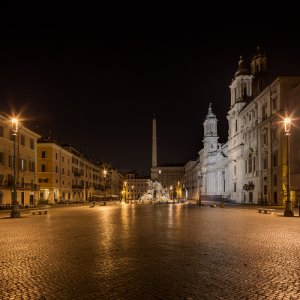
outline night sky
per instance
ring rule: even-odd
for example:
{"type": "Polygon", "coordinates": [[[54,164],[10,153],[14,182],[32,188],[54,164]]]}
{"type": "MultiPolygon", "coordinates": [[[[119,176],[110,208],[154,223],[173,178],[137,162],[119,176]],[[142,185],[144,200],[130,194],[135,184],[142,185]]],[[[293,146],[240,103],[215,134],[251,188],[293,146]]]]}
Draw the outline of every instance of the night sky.
{"type": "Polygon", "coordinates": [[[152,118],[155,113],[157,120],[158,152],[158,163],[184,163],[196,157],[198,152],[202,147],[203,125],[209,102],[213,102],[213,110],[219,121],[219,130],[220,142],[226,142],[228,128],[226,115],[230,105],[229,85],[237,68],[240,54],[249,62],[258,45],[265,51],[269,61],[269,69],[271,76],[282,75],[300,75],[300,26],[285,23],[277,26],[270,22],[248,26],[237,25],[233,23],[220,26],[216,24],[170,25],[144,24],[104,26],[84,25],[71,25],[41,26],[39,30],[31,28],[11,28],[7,31],[2,26],[0,54],[0,110],[9,113],[13,107],[27,119],[24,125],[44,136],[50,135],[64,143],[71,144],[94,160],[109,163],[117,169],[136,169],[141,173],[148,173],[151,166],[151,140],[152,118]]]}

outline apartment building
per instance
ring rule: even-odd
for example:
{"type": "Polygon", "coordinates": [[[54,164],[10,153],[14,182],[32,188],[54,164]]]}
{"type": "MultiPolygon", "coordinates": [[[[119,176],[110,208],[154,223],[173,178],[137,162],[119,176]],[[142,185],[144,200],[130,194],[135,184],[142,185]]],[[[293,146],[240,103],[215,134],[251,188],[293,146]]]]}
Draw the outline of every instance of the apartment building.
{"type": "Polygon", "coordinates": [[[39,186],[37,183],[37,172],[36,168],[37,164],[36,150],[37,144],[37,140],[40,136],[34,132],[25,127],[23,123],[18,121],[16,130],[13,133],[11,118],[3,113],[0,113],[0,205],[8,205],[12,203],[13,189],[14,181],[15,183],[17,196],[17,200],[21,206],[35,205],[37,203],[39,195],[39,186]],[[14,179],[14,172],[15,174],[15,182],[14,179]]]}
{"type": "Polygon", "coordinates": [[[37,152],[38,172],[38,180],[40,187],[40,193],[39,197],[41,202],[45,202],[52,203],[70,201],[72,198],[72,181],[73,177],[72,172],[72,154],[59,145],[57,142],[51,139],[47,139],[43,138],[38,140],[37,152]]]}

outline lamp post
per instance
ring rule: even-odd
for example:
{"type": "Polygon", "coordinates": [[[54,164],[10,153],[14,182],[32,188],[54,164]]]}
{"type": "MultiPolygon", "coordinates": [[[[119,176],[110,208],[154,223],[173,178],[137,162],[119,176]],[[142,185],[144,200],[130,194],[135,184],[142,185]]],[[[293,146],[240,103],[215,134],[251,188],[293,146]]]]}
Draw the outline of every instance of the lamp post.
{"type": "Polygon", "coordinates": [[[106,195],[106,181],[107,171],[105,168],[103,171],[104,185],[104,195],[106,195]]]}
{"type": "Polygon", "coordinates": [[[285,126],[286,144],[287,150],[286,169],[286,179],[287,183],[286,190],[287,193],[286,206],[284,213],[284,216],[287,217],[293,217],[294,215],[291,204],[290,195],[290,164],[289,159],[290,161],[289,148],[290,148],[289,141],[290,132],[291,120],[290,118],[285,118],[284,121],[285,126]]]}
{"type": "Polygon", "coordinates": [[[124,185],[124,201],[126,204],[126,199],[127,187],[127,183],[125,180],[124,185]]]}
{"type": "Polygon", "coordinates": [[[173,191],[173,187],[171,184],[170,189],[171,199],[171,201],[172,199],[174,204],[173,191]]]}
{"type": "Polygon", "coordinates": [[[14,218],[18,218],[20,217],[20,213],[18,204],[17,200],[16,183],[16,141],[18,129],[18,120],[17,118],[13,118],[11,119],[12,127],[12,132],[14,144],[13,151],[13,166],[14,170],[13,183],[13,193],[12,206],[11,217],[14,218]]]}
{"type": "Polygon", "coordinates": [[[134,188],[135,188],[133,184],[131,188],[132,190],[132,199],[135,200],[134,188]]]}

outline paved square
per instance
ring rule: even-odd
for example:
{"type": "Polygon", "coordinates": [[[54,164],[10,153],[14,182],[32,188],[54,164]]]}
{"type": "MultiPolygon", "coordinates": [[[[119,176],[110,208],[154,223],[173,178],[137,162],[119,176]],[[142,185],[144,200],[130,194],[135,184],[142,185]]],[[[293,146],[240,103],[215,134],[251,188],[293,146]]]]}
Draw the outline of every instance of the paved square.
{"type": "Polygon", "coordinates": [[[123,205],[119,204],[110,206],[51,208],[46,215],[23,214],[21,219],[4,218],[4,213],[0,213],[0,291],[1,299],[300,299],[300,217],[286,218],[277,215],[261,214],[254,208],[230,207],[221,208],[201,207],[193,205],[123,205]]]}

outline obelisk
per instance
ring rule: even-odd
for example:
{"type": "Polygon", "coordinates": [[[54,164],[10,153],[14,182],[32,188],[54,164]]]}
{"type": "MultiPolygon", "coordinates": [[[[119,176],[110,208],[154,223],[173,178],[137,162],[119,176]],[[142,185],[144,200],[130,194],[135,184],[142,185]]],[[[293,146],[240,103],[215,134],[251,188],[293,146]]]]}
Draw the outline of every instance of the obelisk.
{"type": "Polygon", "coordinates": [[[152,130],[152,168],[158,167],[157,166],[157,145],[156,128],[156,119],[154,115],[153,119],[152,130]]]}
{"type": "Polygon", "coordinates": [[[154,114],[152,125],[152,160],[151,175],[151,179],[153,180],[157,180],[158,178],[157,158],[157,144],[156,127],[156,119],[154,114]]]}

